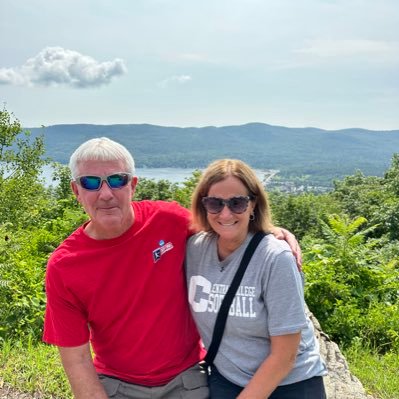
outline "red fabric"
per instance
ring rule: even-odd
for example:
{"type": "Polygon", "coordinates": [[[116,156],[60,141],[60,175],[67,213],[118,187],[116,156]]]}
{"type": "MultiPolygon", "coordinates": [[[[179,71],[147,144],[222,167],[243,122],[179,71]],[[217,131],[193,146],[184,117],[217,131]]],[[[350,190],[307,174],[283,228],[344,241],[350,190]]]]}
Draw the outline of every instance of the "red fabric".
{"type": "Polygon", "coordinates": [[[182,371],[199,361],[203,356],[198,334],[188,306],[184,273],[184,260],[186,240],[191,233],[189,229],[189,212],[175,203],[156,201],[133,202],[135,217],[134,225],[120,237],[107,240],[96,240],[89,238],[81,227],[62,243],[49,260],[46,277],[47,304],[43,340],[48,343],[66,347],[83,345],[90,339],[95,353],[94,364],[98,373],[108,374],[133,383],[150,386],[164,385],[182,371]]]}

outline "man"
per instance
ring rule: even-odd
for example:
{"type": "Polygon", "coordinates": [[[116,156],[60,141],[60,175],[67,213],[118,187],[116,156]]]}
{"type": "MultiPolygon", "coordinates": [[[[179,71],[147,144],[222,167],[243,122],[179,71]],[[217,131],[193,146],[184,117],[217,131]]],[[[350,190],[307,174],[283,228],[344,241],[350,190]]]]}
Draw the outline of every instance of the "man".
{"type": "Polygon", "coordinates": [[[106,138],[96,138],[83,143],[72,155],[69,164],[73,179],[70,187],[88,215],[89,221],[72,233],[54,252],[49,260],[46,276],[47,302],[43,340],[58,346],[63,366],[68,377],[74,396],[79,399],[132,398],[184,398],[201,399],[209,398],[206,377],[198,365],[203,356],[203,350],[188,306],[183,266],[186,240],[193,233],[189,226],[190,212],[175,203],[152,201],[131,202],[137,183],[132,155],[122,145],[106,138]],[[92,360],[90,343],[94,353],[92,360]]]}

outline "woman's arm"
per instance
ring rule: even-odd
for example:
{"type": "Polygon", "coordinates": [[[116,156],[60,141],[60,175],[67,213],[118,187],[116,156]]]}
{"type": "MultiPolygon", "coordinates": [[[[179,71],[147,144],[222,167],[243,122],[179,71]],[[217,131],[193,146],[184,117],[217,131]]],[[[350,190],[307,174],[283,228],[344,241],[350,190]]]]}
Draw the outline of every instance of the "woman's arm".
{"type": "Polygon", "coordinates": [[[246,387],[236,399],[267,399],[283,379],[288,375],[295,363],[296,356],[301,337],[301,333],[299,331],[298,333],[271,337],[271,353],[262,363],[246,387]]]}
{"type": "Polygon", "coordinates": [[[95,370],[92,360],[89,343],[76,347],[59,347],[59,350],[63,366],[71,386],[75,399],[108,399],[108,398],[95,370]]]}

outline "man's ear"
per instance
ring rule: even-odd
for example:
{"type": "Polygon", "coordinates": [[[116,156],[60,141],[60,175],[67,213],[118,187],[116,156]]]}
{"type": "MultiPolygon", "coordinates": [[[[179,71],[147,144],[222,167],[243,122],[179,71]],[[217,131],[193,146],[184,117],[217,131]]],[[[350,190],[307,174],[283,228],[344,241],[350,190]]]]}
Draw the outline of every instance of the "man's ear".
{"type": "Polygon", "coordinates": [[[74,194],[78,201],[79,201],[79,194],[77,185],[75,181],[71,181],[70,184],[70,186],[74,194]]]}

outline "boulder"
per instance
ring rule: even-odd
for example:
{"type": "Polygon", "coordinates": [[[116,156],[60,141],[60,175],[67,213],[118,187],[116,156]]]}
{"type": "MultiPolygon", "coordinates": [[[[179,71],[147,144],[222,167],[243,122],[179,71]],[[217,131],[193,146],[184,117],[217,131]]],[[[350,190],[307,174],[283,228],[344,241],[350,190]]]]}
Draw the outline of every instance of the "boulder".
{"type": "Polygon", "coordinates": [[[321,354],[327,365],[328,371],[328,375],[324,379],[325,386],[328,399],[375,399],[371,396],[367,395],[359,379],[350,372],[347,362],[336,343],[335,343],[322,331],[319,323],[315,316],[308,310],[308,314],[314,326],[316,336],[319,342],[321,354]]]}

